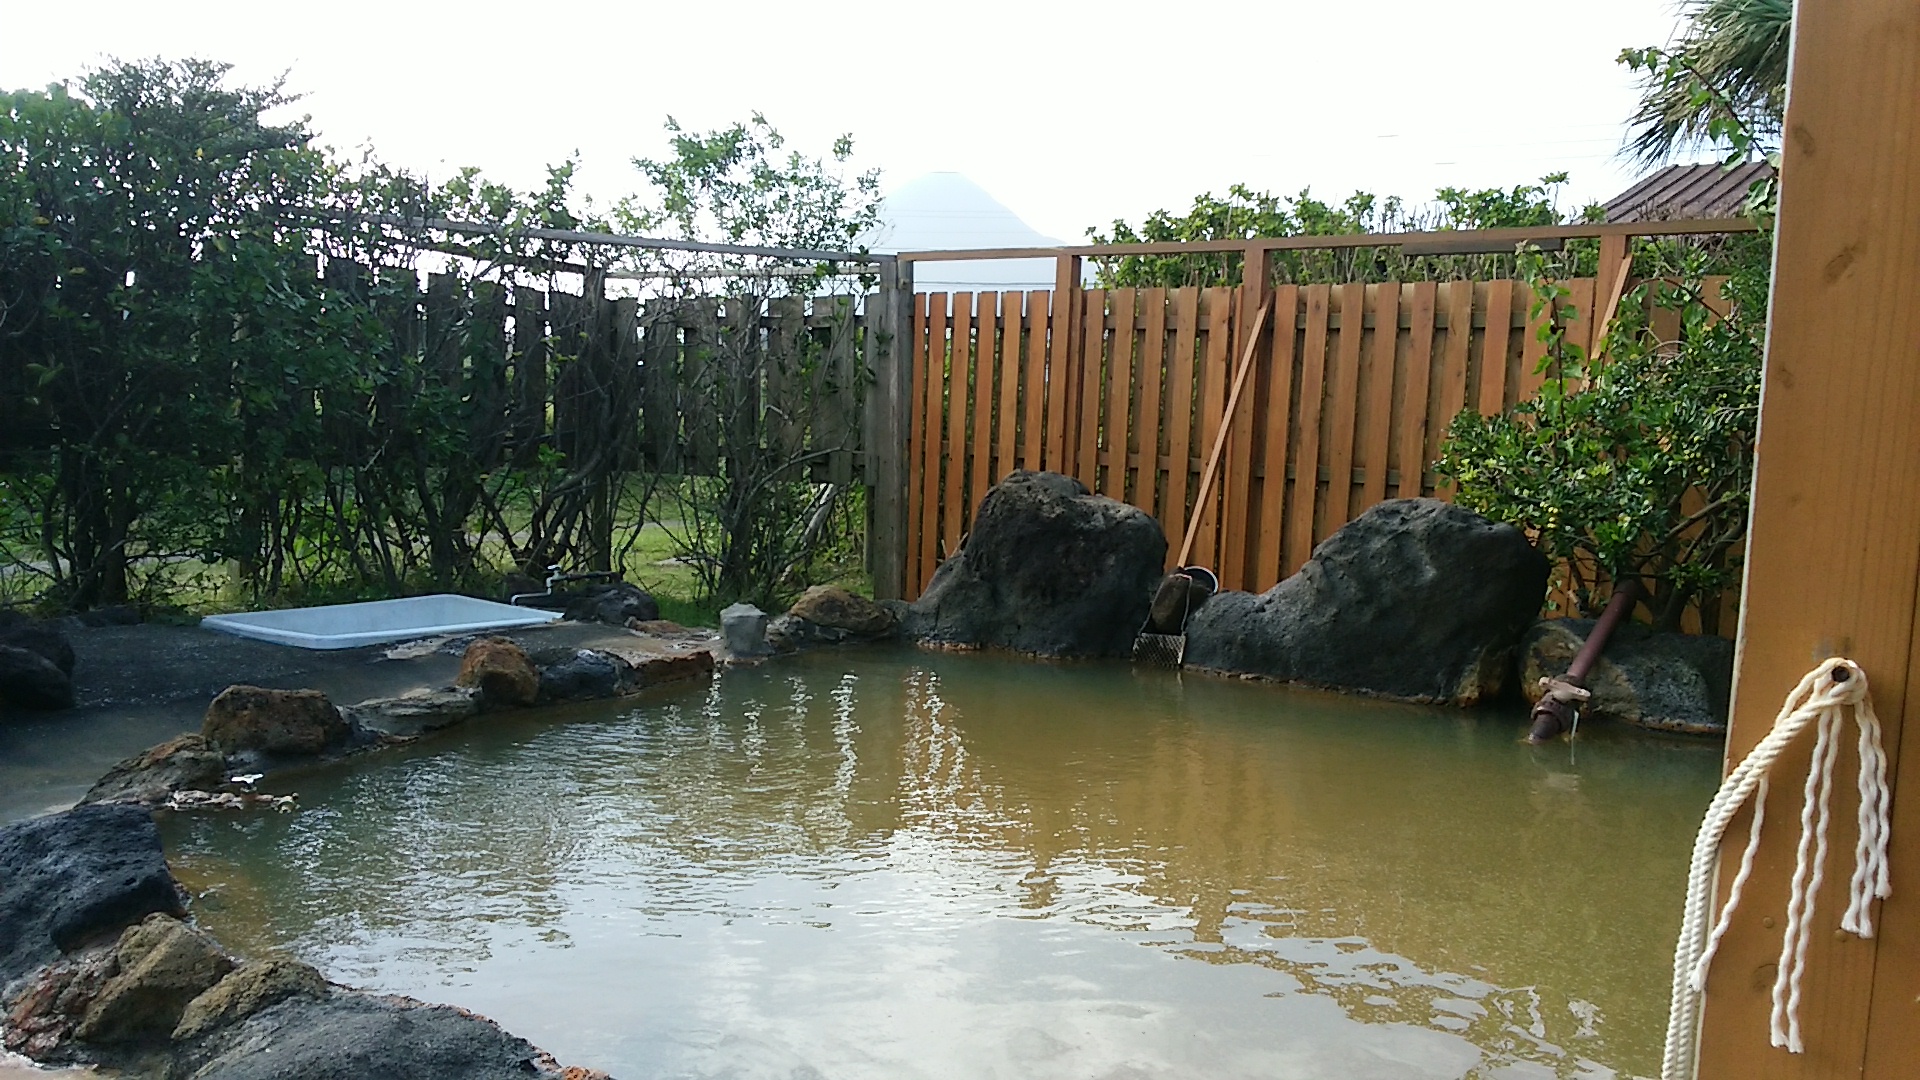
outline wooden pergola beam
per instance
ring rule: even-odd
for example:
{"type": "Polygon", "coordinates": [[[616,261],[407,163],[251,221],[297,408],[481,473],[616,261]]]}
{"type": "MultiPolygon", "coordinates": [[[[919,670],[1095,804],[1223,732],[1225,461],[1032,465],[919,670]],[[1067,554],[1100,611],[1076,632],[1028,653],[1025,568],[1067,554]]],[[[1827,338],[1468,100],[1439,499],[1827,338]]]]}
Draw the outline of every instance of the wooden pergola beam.
{"type": "MultiPolygon", "coordinates": [[[[1911,1077],[1920,1064],[1920,737],[1904,739],[1920,668],[1920,441],[1920,5],[1910,0],[1848,0],[1797,4],[1781,177],[1781,200],[1728,760],[1737,762],[1767,732],[1788,690],[1824,656],[1847,655],[1869,676],[1892,767],[1892,897],[1877,911],[1877,937],[1863,940],[1837,931],[1855,838],[1854,749],[1846,738],[1836,776],[1831,861],[1819,896],[1801,1014],[1807,1052],[1798,1056],[1768,1046],[1769,1010],[1811,739],[1804,739],[1776,766],[1760,859],[1708,980],[1699,1077],[1911,1077]]],[[[1720,867],[1721,898],[1734,873],[1740,843],[1730,843],[1720,867]]],[[[1729,836],[1745,836],[1745,818],[1733,822],[1729,836]]]]}

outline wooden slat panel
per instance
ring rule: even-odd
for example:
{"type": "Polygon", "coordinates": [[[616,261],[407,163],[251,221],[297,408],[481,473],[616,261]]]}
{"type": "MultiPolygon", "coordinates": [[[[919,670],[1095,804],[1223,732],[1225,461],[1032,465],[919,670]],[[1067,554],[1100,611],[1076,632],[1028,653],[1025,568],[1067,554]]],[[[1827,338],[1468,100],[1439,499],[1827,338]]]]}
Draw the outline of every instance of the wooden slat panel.
{"type": "Polygon", "coordinates": [[[972,508],[966,505],[965,475],[967,460],[967,407],[972,359],[972,327],[974,298],[972,292],[952,293],[951,329],[947,394],[945,483],[942,503],[942,559],[956,555],[972,508]]]}
{"type": "MultiPolygon", "coordinates": [[[[1203,458],[1210,453],[1222,426],[1229,379],[1230,324],[1233,290],[1224,286],[1206,289],[1206,329],[1205,354],[1200,377],[1200,415],[1198,419],[1202,440],[1198,449],[1203,458]]],[[[1203,505],[1194,505],[1192,513],[1199,520],[1192,558],[1202,565],[1220,568],[1218,541],[1220,527],[1218,484],[1203,505]]]]}
{"type": "Polygon", "coordinates": [[[1597,291],[1596,279],[1583,278],[1571,280],[1566,283],[1569,293],[1566,303],[1572,310],[1564,323],[1565,341],[1579,347],[1583,356],[1588,355],[1593,332],[1592,327],[1597,291]]]}
{"type": "Polygon", "coordinates": [[[1185,535],[1188,519],[1187,504],[1191,469],[1199,294],[1198,288],[1188,287],[1174,291],[1174,338],[1173,353],[1168,364],[1168,386],[1167,397],[1169,474],[1163,522],[1169,538],[1168,567],[1172,568],[1185,535]]]}
{"type": "MultiPolygon", "coordinates": [[[[829,458],[828,479],[835,484],[848,485],[853,482],[853,447],[857,445],[860,411],[858,397],[856,347],[860,337],[860,325],[852,296],[829,298],[826,308],[830,315],[828,353],[814,386],[822,405],[818,412],[809,444],[816,449],[823,445],[836,447],[829,458]]],[[[821,305],[820,299],[815,299],[816,311],[821,305]]]]}
{"type": "MultiPolygon", "coordinates": [[[[1163,420],[1162,407],[1165,366],[1167,289],[1151,288],[1141,293],[1145,325],[1139,371],[1139,422],[1136,440],[1142,465],[1136,481],[1133,503],[1162,521],[1167,520],[1159,513],[1157,497],[1163,486],[1160,481],[1159,461],[1163,420]]],[[[1169,546],[1176,546],[1178,541],[1173,539],[1169,546]]]]}
{"type": "Polygon", "coordinates": [[[998,345],[997,329],[999,298],[997,292],[987,291],[977,294],[978,314],[976,322],[977,349],[972,372],[972,421],[969,445],[969,472],[970,492],[967,505],[969,523],[994,479],[992,472],[993,437],[992,432],[998,345]]]}
{"type": "Polygon", "coordinates": [[[1296,426],[1298,449],[1294,456],[1294,484],[1285,537],[1286,561],[1280,570],[1282,578],[1294,572],[1309,559],[1314,544],[1317,479],[1320,462],[1320,433],[1329,349],[1328,333],[1331,285],[1310,285],[1306,287],[1306,324],[1301,346],[1299,407],[1296,426]]]}
{"type": "Polygon", "coordinates": [[[1316,542],[1335,531],[1350,520],[1358,378],[1363,334],[1364,283],[1349,283],[1340,286],[1341,324],[1337,346],[1337,361],[1328,378],[1327,399],[1330,415],[1325,452],[1330,474],[1324,516],[1316,535],[1316,542]]]}
{"type": "Polygon", "coordinates": [[[1465,408],[1469,368],[1474,286],[1471,281],[1455,281],[1448,284],[1448,323],[1443,355],[1441,391],[1441,418],[1444,425],[1450,425],[1454,417],[1465,408]]]}
{"type": "Polygon", "coordinates": [[[913,331],[914,385],[920,392],[912,423],[914,452],[910,453],[911,489],[917,502],[909,569],[907,598],[918,598],[935,569],[941,479],[939,449],[943,433],[942,406],[945,379],[941,359],[944,348],[947,297],[943,294],[922,294],[916,299],[913,331]]]}
{"type": "Polygon", "coordinates": [[[1537,314],[1533,313],[1534,297],[1531,289],[1523,284],[1515,288],[1515,304],[1521,310],[1528,313],[1520,364],[1520,395],[1530,399],[1550,376],[1540,370],[1543,361],[1547,354],[1547,345],[1541,335],[1553,316],[1552,311],[1544,309],[1537,314]]]}
{"type": "Polygon", "coordinates": [[[1286,470],[1292,433],[1291,410],[1300,297],[1298,285],[1277,286],[1274,293],[1273,344],[1269,354],[1266,390],[1262,493],[1253,589],[1263,592],[1280,580],[1288,486],[1286,470]]]}
{"type": "Polygon", "coordinates": [[[998,405],[995,418],[996,453],[991,480],[996,483],[1015,468],[1019,415],[1019,393],[1023,331],[1022,305],[1023,293],[1008,292],[1001,295],[1001,341],[997,375],[998,405]]]}
{"type": "MultiPolygon", "coordinates": [[[[764,374],[766,395],[769,405],[767,439],[782,457],[792,457],[800,451],[805,435],[803,421],[808,410],[803,399],[809,390],[803,377],[804,361],[803,350],[806,318],[804,297],[775,297],[768,304],[768,345],[764,374]]],[[[825,297],[815,303],[824,305],[825,297]]]]}
{"type": "Polygon", "coordinates": [[[1050,299],[1050,324],[1047,347],[1048,355],[1045,448],[1044,469],[1070,475],[1073,471],[1070,459],[1074,444],[1070,431],[1075,413],[1076,364],[1071,346],[1076,326],[1077,308],[1080,302],[1079,283],[1080,260],[1071,256],[1059,256],[1056,267],[1056,283],[1050,299]]]}
{"type": "Polygon", "coordinates": [[[1116,324],[1112,333],[1107,365],[1106,406],[1102,443],[1107,463],[1100,492],[1111,498],[1126,502],[1128,473],[1127,458],[1130,428],[1130,408],[1135,348],[1135,326],[1137,291],[1131,287],[1112,291],[1110,303],[1116,324]]]}
{"type": "Polygon", "coordinates": [[[1515,282],[1510,279],[1499,279],[1488,283],[1484,332],[1479,369],[1479,410],[1483,416],[1495,416],[1504,413],[1508,372],[1508,350],[1515,282]]]}
{"type": "Polygon", "coordinates": [[[1023,335],[1025,352],[1024,383],[1022,390],[1023,415],[1020,433],[1020,466],[1029,470],[1039,470],[1042,466],[1043,430],[1046,394],[1045,373],[1050,294],[1043,290],[1027,292],[1023,335]]]}
{"type": "Polygon", "coordinates": [[[1399,337],[1398,317],[1401,288],[1399,282],[1388,282],[1375,287],[1373,342],[1362,381],[1366,395],[1366,410],[1358,436],[1364,449],[1361,464],[1366,473],[1360,503],[1352,509],[1356,516],[1386,497],[1388,462],[1391,445],[1391,423],[1394,413],[1395,363],[1399,337]]]}
{"type": "Polygon", "coordinates": [[[1429,390],[1433,359],[1434,318],[1437,296],[1437,283],[1417,282],[1412,287],[1406,384],[1402,394],[1404,409],[1399,443],[1400,481],[1396,495],[1402,498],[1420,497],[1423,492],[1423,471],[1433,459],[1429,446],[1429,390]]]}
{"type": "MultiPolygon", "coordinates": [[[[1474,284],[1468,280],[1448,283],[1447,311],[1448,321],[1447,336],[1443,347],[1439,393],[1440,411],[1437,420],[1436,442],[1442,440],[1455,417],[1465,408],[1470,350],[1474,284]]],[[[1444,484],[1435,494],[1442,499],[1452,498],[1452,484],[1444,484]]]]}
{"type": "MultiPolygon", "coordinates": [[[[1253,465],[1259,449],[1257,434],[1264,399],[1253,385],[1246,385],[1230,419],[1229,458],[1222,471],[1224,527],[1221,583],[1225,588],[1248,589],[1256,578],[1250,557],[1255,545],[1249,531],[1258,524],[1259,516],[1253,465]]],[[[1270,351],[1269,326],[1258,325],[1259,315],[1270,299],[1274,255],[1267,249],[1250,247],[1243,253],[1243,283],[1237,295],[1233,361],[1236,366],[1235,379],[1239,378],[1239,365],[1251,355],[1247,370],[1249,377],[1259,370],[1261,355],[1270,351]]]]}
{"type": "Polygon", "coordinates": [[[1098,439],[1100,432],[1105,344],[1105,318],[1107,298],[1105,290],[1091,289],[1082,292],[1083,314],[1081,332],[1075,343],[1078,357],[1080,413],[1078,421],[1078,446],[1073,474],[1091,491],[1099,491],[1098,439]]]}

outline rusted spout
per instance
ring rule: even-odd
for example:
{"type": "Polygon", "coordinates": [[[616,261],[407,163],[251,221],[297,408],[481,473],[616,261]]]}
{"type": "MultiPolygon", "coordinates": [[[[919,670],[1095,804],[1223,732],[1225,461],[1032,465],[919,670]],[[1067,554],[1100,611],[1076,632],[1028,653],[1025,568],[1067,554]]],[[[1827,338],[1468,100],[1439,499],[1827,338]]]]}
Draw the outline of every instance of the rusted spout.
{"type": "Polygon", "coordinates": [[[1642,595],[1638,581],[1630,579],[1615,590],[1607,606],[1564,675],[1549,682],[1531,714],[1531,725],[1527,741],[1534,744],[1549,741],[1571,728],[1578,702],[1584,699],[1585,680],[1602,653],[1612,633],[1627,616],[1642,595]]]}

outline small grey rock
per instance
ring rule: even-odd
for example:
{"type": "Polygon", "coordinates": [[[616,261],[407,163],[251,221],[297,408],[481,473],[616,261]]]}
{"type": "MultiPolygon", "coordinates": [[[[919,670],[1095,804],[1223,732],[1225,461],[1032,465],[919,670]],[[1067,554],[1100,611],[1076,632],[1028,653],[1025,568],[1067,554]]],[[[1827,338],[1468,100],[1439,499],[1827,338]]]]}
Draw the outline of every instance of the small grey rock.
{"type": "Polygon", "coordinates": [[[730,653],[736,657],[762,657],[773,651],[767,640],[769,617],[764,611],[750,604],[736,603],[720,612],[722,637],[730,653]]]}

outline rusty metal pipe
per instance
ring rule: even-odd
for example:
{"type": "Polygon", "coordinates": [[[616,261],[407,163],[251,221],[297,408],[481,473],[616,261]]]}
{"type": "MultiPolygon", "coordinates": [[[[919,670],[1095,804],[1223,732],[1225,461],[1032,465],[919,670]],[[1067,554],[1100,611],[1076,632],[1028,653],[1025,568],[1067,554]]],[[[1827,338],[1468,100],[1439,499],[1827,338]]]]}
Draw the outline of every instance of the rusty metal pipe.
{"type": "MultiPolygon", "coordinates": [[[[1608,604],[1566,672],[1558,681],[1583,689],[1586,678],[1601,655],[1610,637],[1621,622],[1625,620],[1643,593],[1637,580],[1630,579],[1615,589],[1608,604]]],[[[1532,710],[1528,743],[1540,743],[1549,741],[1571,728],[1575,706],[1560,696],[1544,693],[1532,710]]]]}

